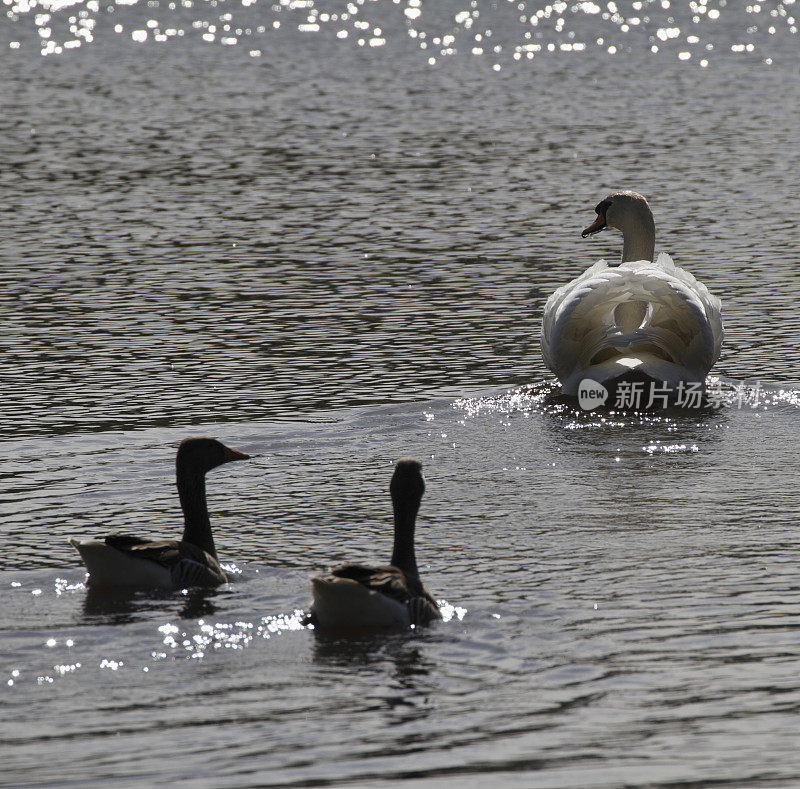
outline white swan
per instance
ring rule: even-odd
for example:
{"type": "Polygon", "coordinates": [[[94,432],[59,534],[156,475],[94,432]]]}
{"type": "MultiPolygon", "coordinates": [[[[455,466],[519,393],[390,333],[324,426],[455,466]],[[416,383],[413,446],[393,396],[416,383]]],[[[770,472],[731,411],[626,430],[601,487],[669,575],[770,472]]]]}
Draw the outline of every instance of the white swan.
{"type": "Polygon", "coordinates": [[[176,457],[177,486],[185,524],[182,540],[168,540],[154,541],[130,535],[111,534],[100,540],[79,541],[70,537],[70,542],[80,554],[89,573],[88,583],[92,586],[114,586],[180,588],[192,586],[215,586],[226,582],[227,578],[218,561],[211,529],[205,494],[205,473],[226,462],[248,459],[249,455],[233,450],[212,438],[190,438],[181,442],[176,457]]]}
{"type": "Polygon", "coordinates": [[[545,304],[542,326],[541,348],[545,364],[560,379],[564,394],[576,396],[582,379],[590,379],[613,389],[622,381],[648,381],[676,392],[683,383],[703,386],[706,375],[719,356],[724,333],[721,316],[721,302],[688,272],[675,265],[667,254],[661,253],[654,262],[655,227],[651,211],[645,197],[633,191],[618,191],[610,194],[596,206],[597,218],[583,233],[584,238],[611,226],[623,232],[623,251],[621,265],[611,267],[602,259],[577,278],[556,290],[545,304]]]}
{"type": "Polygon", "coordinates": [[[312,577],[313,601],[308,621],[322,629],[406,628],[412,625],[423,625],[441,617],[437,604],[420,580],[415,554],[414,539],[416,517],[425,487],[421,463],[416,459],[405,458],[397,461],[390,485],[394,514],[394,545],[391,564],[382,566],[349,564],[330,569],[329,575],[312,577]]]}

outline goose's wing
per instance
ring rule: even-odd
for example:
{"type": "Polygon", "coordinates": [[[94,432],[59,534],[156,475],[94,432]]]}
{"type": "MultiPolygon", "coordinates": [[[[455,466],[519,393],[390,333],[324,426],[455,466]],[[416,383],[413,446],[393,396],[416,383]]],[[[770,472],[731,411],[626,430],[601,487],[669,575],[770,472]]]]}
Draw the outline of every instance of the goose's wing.
{"type": "Polygon", "coordinates": [[[385,596],[406,607],[409,613],[411,624],[426,624],[432,620],[442,618],[435,600],[427,591],[418,578],[410,578],[400,569],[392,565],[374,566],[355,564],[348,564],[330,569],[330,575],[339,578],[352,580],[371,591],[385,596]]]}
{"type": "Polygon", "coordinates": [[[217,585],[228,581],[217,560],[201,548],[189,542],[174,540],[152,541],[134,535],[112,534],[104,538],[105,544],[128,555],[132,558],[153,562],[169,570],[173,584],[177,587],[217,585]]]}
{"type": "Polygon", "coordinates": [[[349,564],[331,568],[330,573],[334,577],[351,579],[373,591],[377,592],[404,604],[411,598],[405,574],[398,568],[391,565],[381,566],[372,566],[357,564],[349,564]]]}

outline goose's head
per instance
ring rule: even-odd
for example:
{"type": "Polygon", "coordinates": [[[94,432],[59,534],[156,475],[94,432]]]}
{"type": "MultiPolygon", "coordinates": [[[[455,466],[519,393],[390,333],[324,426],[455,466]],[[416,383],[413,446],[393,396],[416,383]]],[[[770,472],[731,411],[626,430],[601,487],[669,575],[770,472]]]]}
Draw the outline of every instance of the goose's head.
{"type": "Polygon", "coordinates": [[[230,448],[214,438],[198,437],[184,439],[179,446],[176,458],[176,466],[179,470],[190,471],[204,474],[220,465],[232,461],[249,459],[249,455],[230,448]]]}
{"type": "Polygon", "coordinates": [[[402,458],[397,461],[390,485],[390,491],[393,501],[411,506],[418,507],[425,489],[425,485],[422,470],[422,465],[420,461],[412,458],[402,458]]]}
{"type": "Polygon", "coordinates": [[[597,219],[581,233],[584,238],[610,227],[616,228],[622,232],[624,241],[623,261],[645,259],[652,260],[655,237],[655,227],[652,212],[644,196],[632,190],[622,190],[610,193],[596,207],[597,219]]]}

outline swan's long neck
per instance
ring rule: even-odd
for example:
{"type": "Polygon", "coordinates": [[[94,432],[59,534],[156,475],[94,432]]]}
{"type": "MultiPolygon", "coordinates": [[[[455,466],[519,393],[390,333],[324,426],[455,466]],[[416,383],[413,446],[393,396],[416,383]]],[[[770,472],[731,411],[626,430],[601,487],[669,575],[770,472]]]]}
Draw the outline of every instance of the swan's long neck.
{"type": "Polygon", "coordinates": [[[180,501],[184,516],[185,525],[182,539],[203,549],[213,557],[217,558],[210,522],[206,499],[205,476],[203,472],[193,469],[179,468],[177,470],[177,485],[180,501]]]}
{"type": "Polygon", "coordinates": [[[647,214],[642,213],[634,217],[621,228],[623,235],[623,243],[622,262],[645,260],[652,261],[654,257],[655,233],[655,227],[652,215],[648,209],[647,214]]]}
{"type": "Polygon", "coordinates": [[[416,518],[420,502],[402,500],[398,497],[393,497],[394,523],[394,543],[391,564],[402,570],[410,581],[419,583],[419,574],[416,560],[414,543],[416,518]]]}

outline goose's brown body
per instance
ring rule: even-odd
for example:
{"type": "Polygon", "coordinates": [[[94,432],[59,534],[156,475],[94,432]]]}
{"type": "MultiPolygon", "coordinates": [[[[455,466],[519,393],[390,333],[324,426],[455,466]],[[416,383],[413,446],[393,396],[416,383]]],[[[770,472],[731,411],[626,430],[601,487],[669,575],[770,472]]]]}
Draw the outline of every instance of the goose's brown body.
{"type": "Polygon", "coordinates": [[[316,626],[324,628],[387,628],[423,625],[441,617],[436,601],[425,588],[420,579],[416,561],[414,541],[416,517],[424,489],[421,463],[412,459],[401,459],[397,463],[390,487],[394,512],[394,546],[391,564],[375,566],[359,564],[348,564],[333,568],[328,574],[312,578],[313,600],[310,619],[316,626]]]}
{"type": "Polygon", "coordinates": [[[192,586],[215,586],[226,582],[227,578],[218,561],[210,525],[205,493],[205,473],[226,462],[248,459],[248,455],[229,448],[214,439],[204,438],[185,439],[180,445],[176,458],[176,471],[177,483],[185,524],[182,540],[151,540],[133,535],[111,534],[100,539],[81,542],[74,539],[69,540],[80,554],[89,572],[89,584],[93,586],[122,586],[180,588],[192,586]]]}

